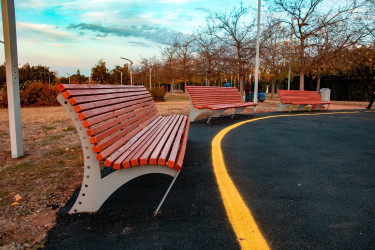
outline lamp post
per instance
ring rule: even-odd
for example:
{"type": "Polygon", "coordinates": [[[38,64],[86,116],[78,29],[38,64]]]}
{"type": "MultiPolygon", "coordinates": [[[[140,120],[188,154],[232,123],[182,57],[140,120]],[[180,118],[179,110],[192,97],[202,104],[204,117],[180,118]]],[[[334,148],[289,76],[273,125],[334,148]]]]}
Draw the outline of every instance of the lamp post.
{"type": "MultiPolygon", "coordinates": [[[[292,31],[291,30],[290,43],[289,58],[290,56],[289,61],[289,65],[288,80],[288,90],[290,90],[290,85],[291,69],[291,62],[292,58],[291,54],[292,48],[293,30],[292,31]]],[[[293,29],[293,22],[294,18],[293,16],[291,21],[292,27],[292,29],[293,29]]]]}
{"type": "Polygon", "coordinates": [[[70,74],[69,73],[65,73],[69,76],[69,85],[70,83],[70,74]]]}
{"type": "Polygon", "coordinates": [[[126,60],[130,62],[130,79],[131,85],[133,85],[132,74],[132,69],[133,61],[130,60],[126,58],[122,57],[119,58],[121,59],[126,60]]]}
{"type": "MultiPolygon", "coordinates": [[[[256,52],[256,56],[255,75],[254,92],[254,96],[253,100],[256,104],[258,100],[258,90],[259,72],[259,49],[260,43],[259,45],[260,35],[260,20],[261,4],[261,0],[258,0],[258,8],[257,27],[257,35],[256,52]]],[[[254,112],[256,109],[255,107],[254,112]]]]}

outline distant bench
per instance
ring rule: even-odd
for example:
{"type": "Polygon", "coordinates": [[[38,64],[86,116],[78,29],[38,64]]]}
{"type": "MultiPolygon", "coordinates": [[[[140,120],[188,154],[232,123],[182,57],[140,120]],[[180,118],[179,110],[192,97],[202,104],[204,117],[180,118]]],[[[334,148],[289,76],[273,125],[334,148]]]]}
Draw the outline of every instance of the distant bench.
{"type": "Polygon", "coordinates": [[[84,157],[84,174],[79,196],[69,213],[86,212],[96,212],[109,196],[125,183],[139,176],[152,173],[159,173],[169,175],[174,178],[156,210],[156,215],[174,182],[182,166],[185,152],[190,122],[188,116],[176,115],[163,117],[158,114],[156,107],[151,96],[144,86],[73,84],[63,84],[58,86],[59,91],[58,100],[71,117],[78,132],[82,145],[84,157]],[[99,162],[104,162],[105,167],[111,167],[117,170],[102,178],[99,162]]]}
{"type": "Polygon", "coordinates": [[[310,91],[288,90],[278,90],[279,95],[280,99],[280,103],[278,111],[282,111],[285,107],[289,106],[290,108],[289,112],[291,112],[293,107],[293,105],[298,105],[298,111],[301,111],[305,106],[310,105],[311,105],[310,111],[313,107],[315,110],[319,110],[323,105],[328,105],[328,109],[330,105],[330,102],[324,101],[321,100],[321,96],[318,92],[314,91],[310,91]]]}
{"type": "Polygon", "coordinates": [[[212,111],[207,123],[209,123],[212,117],[218,117],[227,109],[234,108],[235,110],[232,116],[232,119],[235,114],[240,114],[244,108],[251,106],[256,106],[256,103],[252,102],[244,102],[242,97],[237,89],[233,87],[222,87],[200,86],[186,86],[186,89],[189,95],[191,105],[189,117],[192,122],[203,112],[212,111]]]}

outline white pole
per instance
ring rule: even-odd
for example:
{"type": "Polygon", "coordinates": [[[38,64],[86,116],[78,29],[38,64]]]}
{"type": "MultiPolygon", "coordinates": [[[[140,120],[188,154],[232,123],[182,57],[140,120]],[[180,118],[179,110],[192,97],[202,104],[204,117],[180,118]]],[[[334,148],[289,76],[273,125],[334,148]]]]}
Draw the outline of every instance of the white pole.
{"type": "Polygon", "coordinates": [[[130,62],[130,80],[132,86],[133,84],[132,73],[132,69],[133,61],[132,61],[129,59],[122,57],[119,58],[125,60],[126,60],[130,62]]]}
{"type": "MultiPolygon", "coordinates": [[[[290,85],[291,69],[291,62],[292,58],[291,53],[292,48],[293,34],[293,30],[291,33],[290,41],[289,56],[290,57],[289,60],[289,65],[288,80],[288,90],[290,90],[290,85]]],[[[291,20],[292,24],[292,29],[293,27],[293,22],[294,18],[293,16],[291,20]]]]}
{"type": "Polygon", "coordinates": [[[70,83],[70,74],[69,73],[65,73],[69,76],[69,85],[70,83]]]}
{"type": "Polygon", "coordinates": [[[18,64],[17,47],[16,28],[14,0],[1,0],[2,18],[3,24],[4,44],[6,67],[7,90],[8,96],[9,127],[10,131],[11,154],[12,158],[18,158],[23,156],[23,145],[22,130],[21,117],[20,98],[19,87],[18,64]]]}
{"type": "Polygon", "coordinates": [[[257,31],[257,36],[256,53],[256,57],[255,74],[254,93],[254,102],[257,103],[258,99],[258,93],[259,75],[259,49],[260,31],[260,22],[261,4],[261,0],[258,0],[258,12],[257,31]]]}

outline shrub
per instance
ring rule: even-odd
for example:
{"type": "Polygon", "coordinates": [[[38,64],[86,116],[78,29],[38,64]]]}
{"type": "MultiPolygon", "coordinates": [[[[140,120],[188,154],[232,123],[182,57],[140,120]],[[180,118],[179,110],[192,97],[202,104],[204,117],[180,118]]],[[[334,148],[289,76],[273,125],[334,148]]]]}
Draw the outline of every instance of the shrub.
{"type": "Polygon", "coordinates": [[[2,90],[0,90],[0,108],[6,108],[8,106],[7,97],[7,92],[5,88],[2,90]]]}
{"type": "Polygon", "coordinates": [[[20,91],[21,105],[24,106],[34,107],[45,106],[54,106],[59,105],[56,98],[58,94],[58,90],[56,86],[43,83],[39,82],[35,82],[31,84],[30,84],[27,89],[23,90],[20,91]]]}
{"type": "Polygon", "coordinates": [[[155,87],[157,88],[152,88],[150,91],[151,96],[153,97],[154,101],[165,101],[164,96],[165,98],[166,93],[164,87],[158,88],[160,87],[155,87]]]}

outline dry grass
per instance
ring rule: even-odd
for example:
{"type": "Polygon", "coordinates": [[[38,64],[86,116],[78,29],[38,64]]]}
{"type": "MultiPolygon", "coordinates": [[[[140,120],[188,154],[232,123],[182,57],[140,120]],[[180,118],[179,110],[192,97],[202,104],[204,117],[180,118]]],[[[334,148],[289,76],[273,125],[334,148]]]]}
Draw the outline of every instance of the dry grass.
{"type": "MultiPolygon", "coordinates": [[[[81,146],[78,136],[68,115],[62,107],[44,107],[42,108],[23,108],[21,112],[23,128],[24,156],[18,159],[12,159],[10,153],[8,111],[4,109],[0,109],[0,165],[0,246],[30,248],[42,246],[47,232],[54,225],[57,210],[64,205],[81,182],[83,160],[81,146]]],[[[163,115],[176,114],[183,114],[188,115],[190,107],[189,98],[184,94],[166,95],[166,101],[157,103],[159,113],[163,115]]],[[[368,103],[358,102],[334,102],[330,109],[355,109],[362,108],[368,103]]],[[[257,112],[269,112],[276,111],[279,103],[279,99],[270,100],[269,95],[267,101],[259,104],[257,112]]],[[[251,112],[252,108],[249,108],[243,112],[251,112]]]]}

